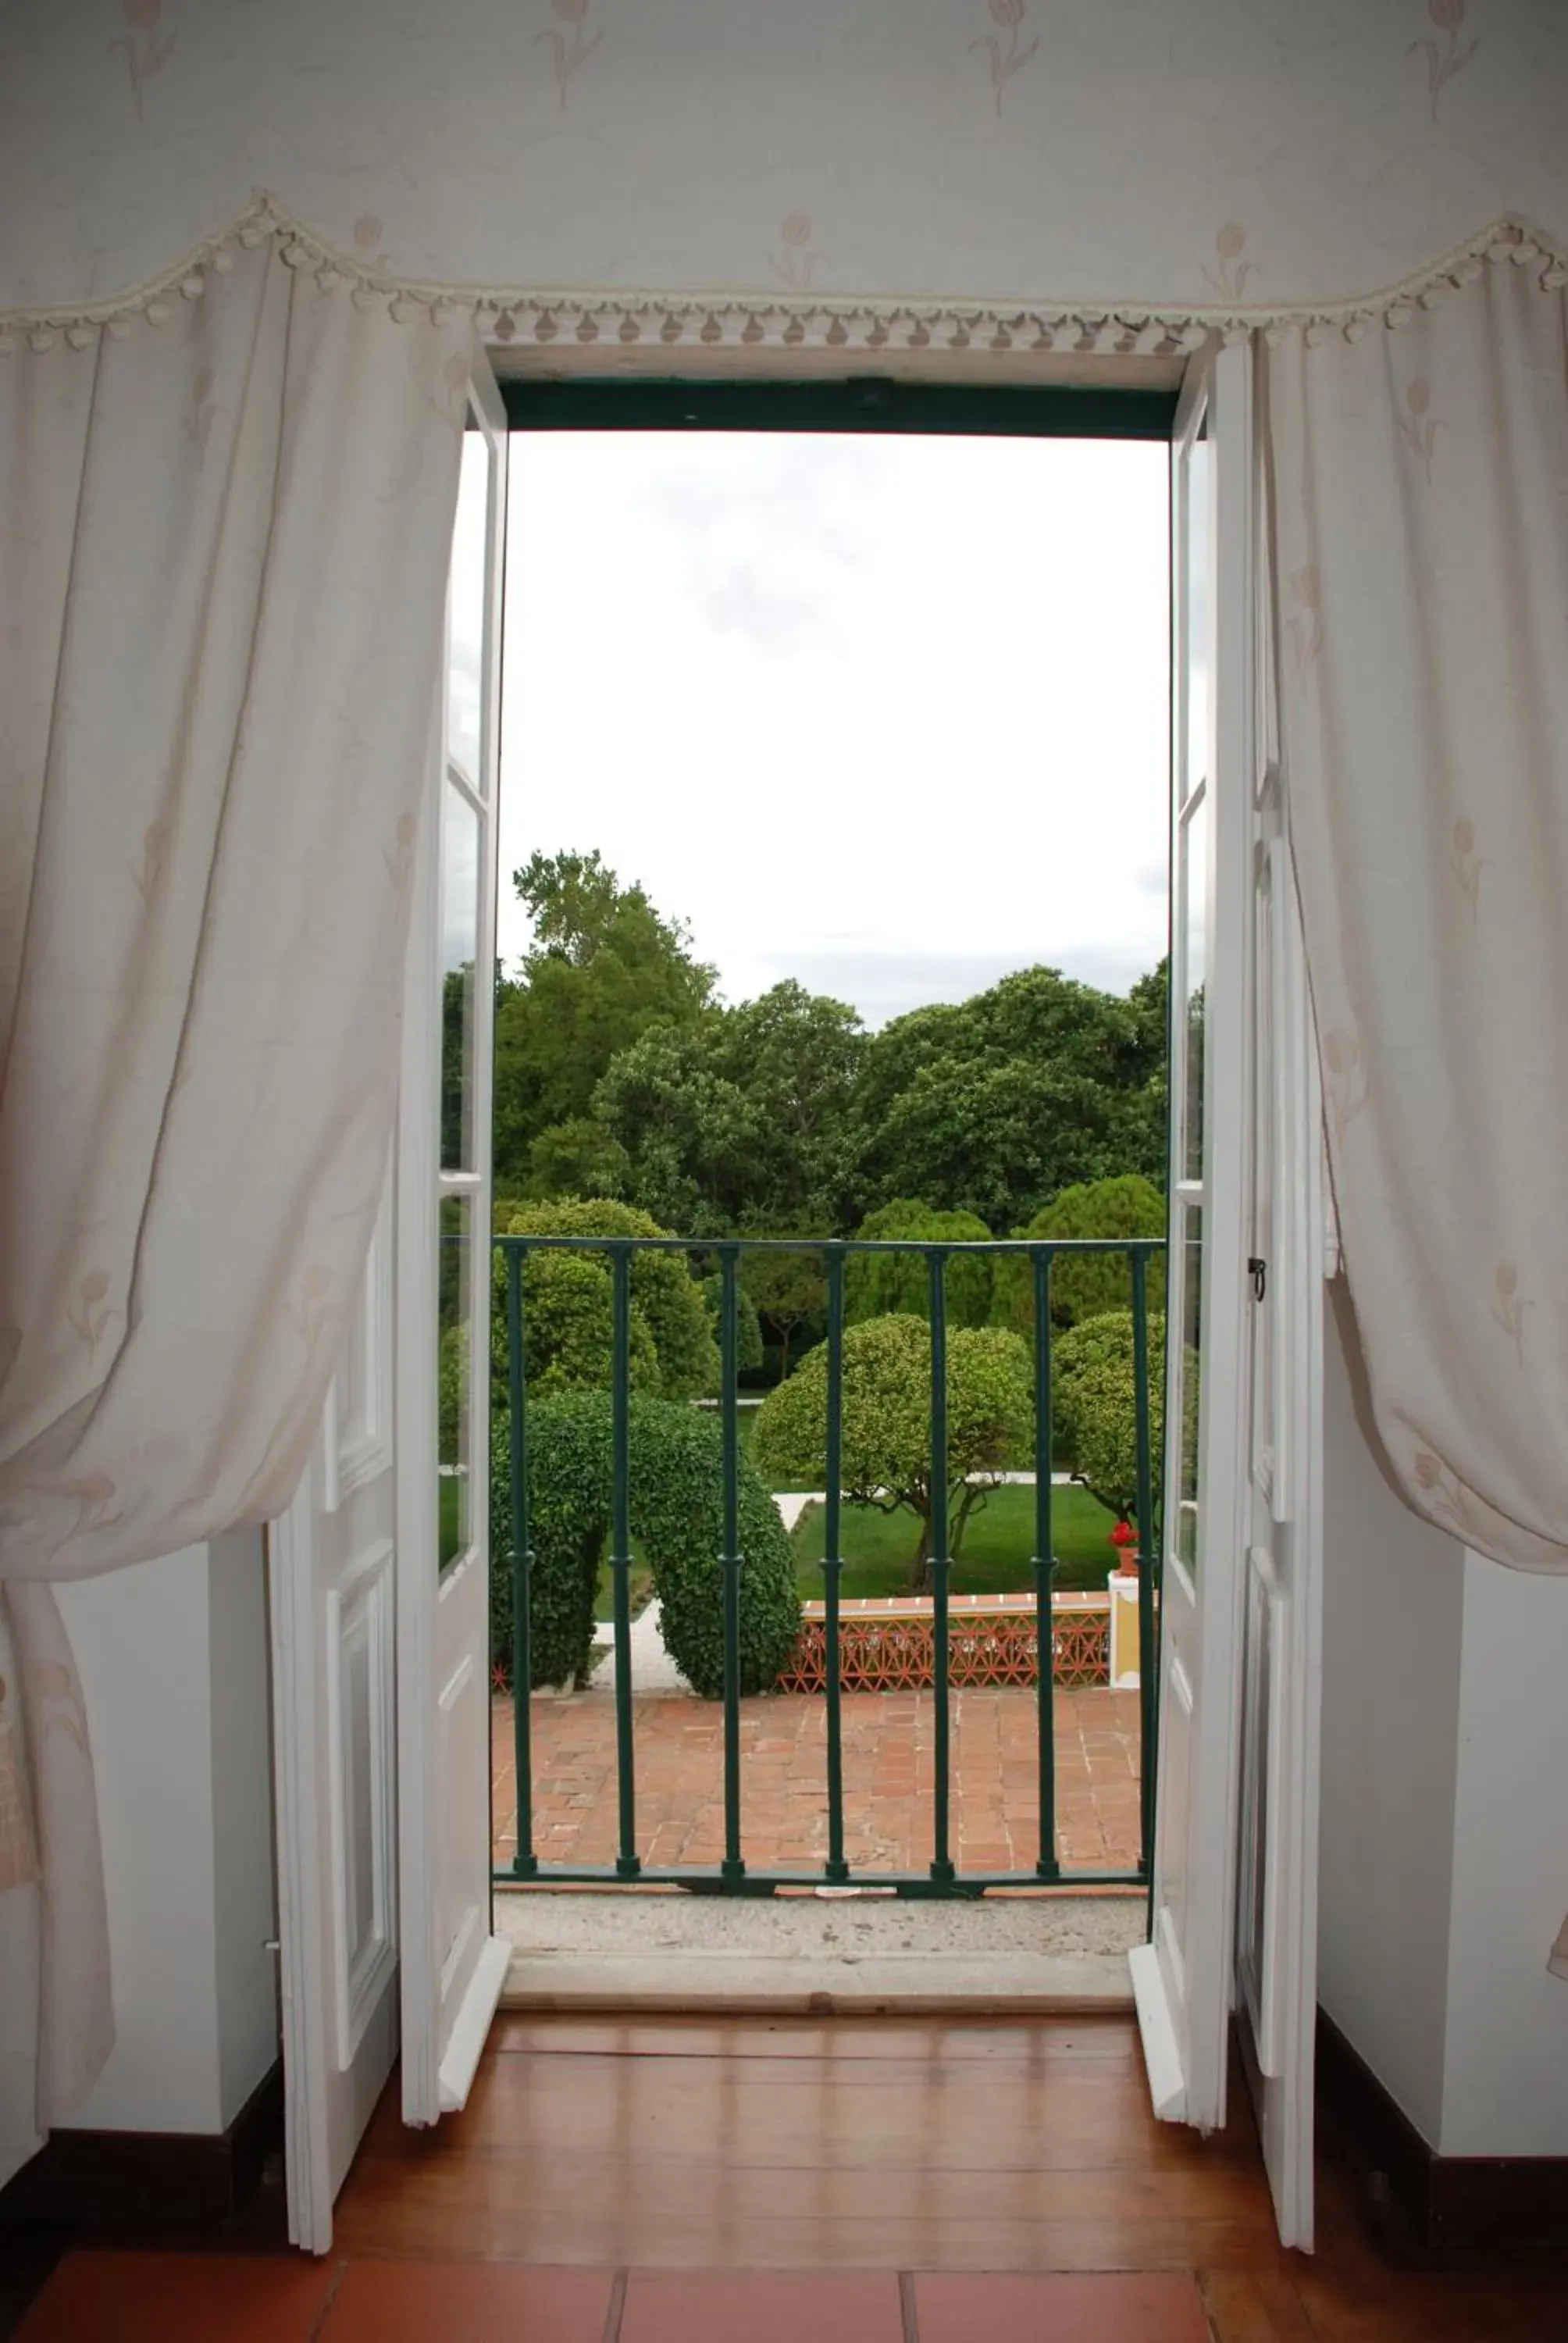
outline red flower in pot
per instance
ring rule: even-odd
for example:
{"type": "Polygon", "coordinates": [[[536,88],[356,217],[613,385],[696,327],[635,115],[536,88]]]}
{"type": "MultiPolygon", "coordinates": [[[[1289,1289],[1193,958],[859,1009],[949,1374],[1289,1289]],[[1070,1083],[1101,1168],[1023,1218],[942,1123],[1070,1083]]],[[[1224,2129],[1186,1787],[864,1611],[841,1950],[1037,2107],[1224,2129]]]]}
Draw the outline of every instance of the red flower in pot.
{"type": "Polygon", "coordinates": [[[1138,1564],[1138,1534],[1133,1525],[1126,1521],[1118,1521],[1109,1534],[1109,1541],[1116,1550],[1116,1567],[1123,1572],[1135,1570],[1138,1564]]]}

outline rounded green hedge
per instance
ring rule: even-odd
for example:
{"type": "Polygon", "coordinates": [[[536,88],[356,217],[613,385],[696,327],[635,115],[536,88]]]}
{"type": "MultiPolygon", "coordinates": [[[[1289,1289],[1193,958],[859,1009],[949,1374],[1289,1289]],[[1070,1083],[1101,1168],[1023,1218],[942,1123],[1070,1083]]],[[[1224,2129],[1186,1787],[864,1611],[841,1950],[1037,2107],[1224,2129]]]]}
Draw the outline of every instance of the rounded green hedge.
{"type": "MultiPolygon", "coordinates": [[[[715,1417],[681,1404],[634,1395],[630,1411],[630,1525],[652,1572],[666,1648],[699,1696],[720,1698],[724,1680],[721,1426],[715,1417]]],[[[528,1422],[532,1574],[529,1587],[533,1685],[582,1684],[588,1680],[599,1561],[610,1523],[613,1466],[611,1401],[600,1393],[562,1393],[528,1404],[528,1422]]],[[[801,1619],[790,1543],[773,1502],[742,1449],[739,1460],[740,1689],[745,1694],[769,1690],[795,1649],[801,1619]]],[[[491,1648],[493,1665],[509,1675],[512,1646],[512,1518],[508,1427],[502,1420],[492,1445],[491,1648]]]]}
{"type": "MultiPolygon", "coordinates": [[[[521,1274],[528,1383],[530,1398],[560,1392],[609,1389],[613,1373],[613,1279],[603,1255],[549,1251],[525,1255],[521,1274]]],[[[631,1388],[658,1393],[661,1386],[660,1364],[654,1338],[646,1317],[634,1298],[628,1314],[628,1371],[631,1388]]],[[[504,1258],[498,1256],[496,1282],[498,1299],[491,1319],[491,1390],[493,1413],[502,1412],[508,1403],[509,1357],[508,1324],[505,1312],[504,1258]]]]}
{"type": "MultiPolygon", "coordinates": [[[[1134,1324],[1130,1311],[1114,1311],[1086,1319],[1060,1336],[1054,1346],[1054,1393],[1058,1420],[1074,1476],[1123,1522],[1136,1519],[1137,1464],[1134,1324]]],[[[1147,1326],[1151,1495],[1158,1514],[1162,1492],[1165,1316],[1153,1311],[1147,1326]]],[[[1197,1418],[1195,1372],[1188,1373],[1189,1440],[1195,1444],[1197,1418]]]]}
{"type": "MultiPolygon", "coordinates": [[[[709,1393],[716,1389],[719,1364],[702,1291],[684,1254],[674,1252],[638,1252],[632,1259],[631,1287],[633,1318],[642,1318],[657,1353],[659,1395],[672,1401],[709,1393]]],[[[661,1237],[669,1234],[648,1213],[612,1199],[596,1198],[584,1200],[566,1199],[514,1208],[499,1232],[558,1237],[661,1237]]],[[[562,1252],[556,1257],[597,1264],[608,1278],[609,1254],[588,1244],[582,1253],[562,1252]]],[[[505,1273],[502,1257],[498,1253],[495,1280],[497,1314],[504,1313],[505,1273]]]]}
{"type": "MultiPolygon", "coordinates": [[[[1126,1174],[1065,1188],[1017,1233],[1026,1238],[1068,1240],[1164,1237],[1166,1231],[1166,1205],[1159,1191],[1140,1174],[1126,1174]]],[[[1056,1257],[1051,1273],[1050,1312],[1054,1326],[1069,1329],[1093,1318],[1131,1308],[1131,1275],[1127,1255],[1108,1254],[1056,1257]]],[[[1026,1256],[1001,1256],[997,1268],[995,1319],[1032,1342],[1034,1329],[1032,1268],[1026,1256]]],[[[1164,1260],[1158,1253],[1149,1259],[1146,1281],[1147,1307],[1152,1312],[1163,1310],[1165,1291],[1164,1260]]]]}
{"type": "MultiPolygon", "coordinates": [[[[737,1375],[754,1373],[765,1364],[764,1343],[757,1308],[746,1287],[738,1282],[736,1293],[737,1375]]],[[[721,1352],[722,1276],[717,1270],[702,1277],[700,1284],[713,1340],[721,1352]]]]}
{"type": "MultiPolygon", "coordinates": [[[[845,1280],[846,1322],[851,1325],[886,1315],[912,1314],[925,1319],[930,1313],[930,1268],[920,1254],[850,1254],[845,1280]]],[[[982,1220],[964,1211],[937,1211],[919,1200],[898,1199],[866,1216],[856,1233],[859,1239],[962,1242],[987,1242],[992,1233],[982,1220]]],[[[949,1325],[983,1328],[992,1314],[994,1256],[960,1253],[948,1262],[945,1289],[949,1325]]]]}

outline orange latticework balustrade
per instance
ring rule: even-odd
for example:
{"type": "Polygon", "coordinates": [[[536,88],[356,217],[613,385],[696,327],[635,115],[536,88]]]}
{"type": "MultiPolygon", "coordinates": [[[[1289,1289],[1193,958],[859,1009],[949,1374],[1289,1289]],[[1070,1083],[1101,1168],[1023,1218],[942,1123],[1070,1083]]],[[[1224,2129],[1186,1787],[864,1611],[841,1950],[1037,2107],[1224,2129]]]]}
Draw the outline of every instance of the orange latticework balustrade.
{"type": "MultiPolygon", "coordinates": [[[[933,1603],[928,1596],[848,1601],[840,1604],[839,1675],[844,1691],[917,1690],[932,1684],[934,1658],[933,1603]]],[[[950,1679],[954,1686],[1034,1685],[1037,1680],[1037,1612],[1032,1594],[953,1597],[950,1604],[950,1679]]],[[[1052,1604],[1053,1682],[1065,1689],[1103,1684],[1109,1682],[1110,1599],[1106,1594],[1057,1595],[1052,1604]]],[[[784,1692],[821,1692],[826,1686],[825,1604],[806,1604],[801,1634],[793,1659],[775,1687],[784,1692]]]]}

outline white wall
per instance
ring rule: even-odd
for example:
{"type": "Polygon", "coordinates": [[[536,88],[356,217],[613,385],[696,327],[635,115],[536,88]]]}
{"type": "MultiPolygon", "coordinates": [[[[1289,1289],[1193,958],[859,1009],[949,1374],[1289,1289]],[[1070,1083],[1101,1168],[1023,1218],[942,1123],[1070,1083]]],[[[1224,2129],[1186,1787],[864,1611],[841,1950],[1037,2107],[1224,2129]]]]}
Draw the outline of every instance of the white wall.
{"type": "Polygon", "coordinates": [[[274,1934],[264,1570],[259,1533],[249,1532],[105,1577],[62,1587],[58,1594],[84,1684],[96,1773],[106,1878],[117,2042],[103,2075],[70,2127],[216,2133],[226,2127],[276,2056],[276,1973],[264,1941],[274,1934]]]}
{"type": "Polygon", "coordinates": [[[1324,1628],[1320,1934],[1320,2003],[1434,2148],[1445,2156],[1568,2156],[1568,1987],[1547,1973],[1545,1957],[1568,1904],[1568,1579],[1526,1576],[1473,1554],[1419,1519],[1392,1493],[1356,1418],[1342,1300],[1326,1346],[1324,1628]]]}
{"type": "Polygon", "coordinates": [[[210,1545],[208,1628],[212,1674],[212,1813],[219,2103],[226,2125],[275,2061],[278,2048],[278,1961],[268,1947],[276,1936],[270,1725],[269,1636],[265,1556],[261,1531],[254,1528],[228,1533],[210,1545]]]}
{"type": "Polygon", "coordinates": [[[1025,55],[996,102],[986,41],[1009,42],[979,0],[588,0],[581,35],[596,44],[559,93],[553,43],[570,32],[539,0],[144,0],[139,29],[112,0],[12,0],[0,14],[0,301],[70,299],[118,288],[166,266],[266,184],[325,234],[403,271],[478,283],[773,288],[783,273],[826,290],[1209,301],[1360,294],[1438,257],[1510,206],[1568,232],[1568,156],[1560,103],[1568,81],[1568,11],[1556,0],[1471,0],[1451,38],[1412,0],[1026,0],[1017,46],[1025,55]],[[1427,47],[1455,65],[1433,96],[1427,47]],[[807,224],[797,244],[780,236],[791,215],[807,224]]]}
{"type": "Polygon", "coordinates": [[[1452,1907],[1441,2152],[1448,2156],[1568,2156],[1568,1986],[1546,1972],[1546,1954],[1568,1906],[1568,1579],[1519,1574],[1473,1554],[1465,1555],[1452,1907]]]}
{"type": "Polygon", "coordinates": [[[1334,1287],[1325,1341],[1323,1626],[1319,2002],[1430,2142],[1436,2145],[1442,2118],[1464,1593],[1463,1549],[1411,1513],[1382,1475],[1356,1418],[1342,1287],[1334,1287]]]}

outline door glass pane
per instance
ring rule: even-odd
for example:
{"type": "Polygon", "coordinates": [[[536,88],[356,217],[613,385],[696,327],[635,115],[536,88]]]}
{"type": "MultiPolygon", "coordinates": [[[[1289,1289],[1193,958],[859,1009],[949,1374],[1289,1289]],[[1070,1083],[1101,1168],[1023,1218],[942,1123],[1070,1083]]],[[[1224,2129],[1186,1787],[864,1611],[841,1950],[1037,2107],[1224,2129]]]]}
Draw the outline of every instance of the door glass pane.
{"type": "Polygon", "coordinates": [[[467,1551],[471,1540],[471,1507],[468,1477],[472,1377],[472,1265],[473,1203],[468,1197],[446,1197],[439,1205],[438,1335],[438,1558],[442,1568],[467,1551]]]}
{"type": "Polygon", "coordinates": [[[1210,618],[1211,551],[1210,499],[1211,451],[1201,427],[1186,457],[1187,525],[1181,584],[1184,628],[1186,722],[1181,792],[1182,801],[1208,777],[1212,682],[1210,665],[1210,618]]]}
{"type": "Polygon", "coordinates": [[[1204,1020],[1210,794],[1206,791],[1184,816],[1182,854],[1184,1060],[1182,1177],[1194,1182],[1203,1180],[1204,1020]]]}
{"type": "MultiPolygon", "coordinates": [[[[1273,1263],[1274,1148],[1277,1116],[1273,1031],[1275,951],[1271,863],[1264,860],[1255,898],[1253,983],[1253,1182],[1251,1252],[1253,1258],[1273,1263]]],[[[1271,1495],[1273,1465],[1274,1332],[1278,1292],[1265,1285],[1264,1299],[1253,1311],[1252,1410],[1251,1463],[1261,1487],[1271,1495]]]]}
{"type": "Polygon", "coordinates": [[[449,779],[443,789],[441,850],[442,874],[442,1062],[441,1167],[445,1172],[474,1169],[474,1012],[479,904],[480,817],[459,788],[449,779]]]}
{"type": "Polygon", "coordinates": [[[476,789],[482,792],[481,728],[483,696],[483,631],[486,584],[486,548],[490,450],[483,433],[471,428],[465,434],[448,590],[447,720],[447,752],[476,789]]]}
{"type": "Polygon", "coordinates": [[[1179,1379],[1181,1404],[1179,1441],[1178,1515],[1175,1538],[1176,1552],[1190,1572],[1196,1575],[1199,1552],[1199,1433],[1201,1323],[1201,1208],[1194,1203],[1182,1206],[1179,1220],[1181,1235],[1182,1346],[1179,1379]]]}

